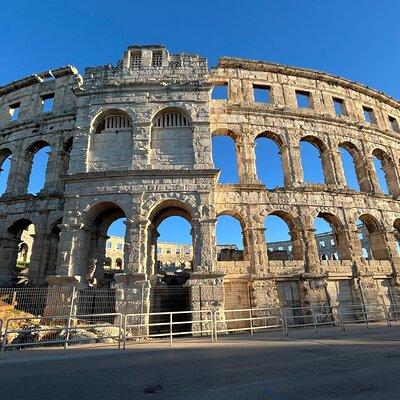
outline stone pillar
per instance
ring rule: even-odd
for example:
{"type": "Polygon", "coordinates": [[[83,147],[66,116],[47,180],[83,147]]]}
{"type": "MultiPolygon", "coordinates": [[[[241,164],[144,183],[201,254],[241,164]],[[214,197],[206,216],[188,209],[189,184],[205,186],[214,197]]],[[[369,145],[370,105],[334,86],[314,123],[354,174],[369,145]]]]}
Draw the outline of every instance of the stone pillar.
{"type": "Polygon", "coordinates": [[[140,268],[140,263],[139,250],[141,247],[140,233],[141,229],[141,225],[138,220],[125,220],[126,230],[125,236],[124,261],[124,272],[134,274],[142,273],[145,271],[140,268]]]}
{"type": "Polygon", "coordinates": [[[288,157],[290,165],[290,179],[287,180],[290,181],[290,185],[294,187],[300,187],[303,181],[303,171],[301,163],[300,148],[298,140],[294,141],[294,139],[288,139],[289,146],[287,150],[288,154],[288,157]]]}
{"type": "Polygon", "coordinates": [[[375,169],[373,161],[373,158],[368,156],[369,157],[365,157],[365,166],[370,184],[370,190],[374,192],[375,193],[382,193],[381,189],[380,188],[375,169]]]}
{"type": "Polygon", "coordinates": [[[20,154],[18,155],[14,155],[11,162],[10,172],[9,173],[7,189],[5,195],[13,196],[17,196],[26,194],[28,186],[30,173],[32,166],[32,157],[25,154],[20,154]]]}
{"type": "Polygon", "coordinates": [[[192,223],[193,250],[194,254],[194,273],[209,273],[215,269],[216,256],[215,233],[215,227],[216,219],[203,219],[201,220],[193,220],[192,223]]]}
{"type": "Polygon", "coordinates": [[[340,187],[338,188],[344,188],[347,184],[344,171],[341,155],[340,151],[337,147],[333,149],[331,146],[331,149],[327,151],[329,152],[329,157],[332,161],[332,165],[334,174],[334,183],[340,187]]]}
{"type": "Polygon", "coordinates": [[[337,159],[338,155],[336,150],[324,149],[322,152],[320,149],[321,155],[321,159],[323,168],[325,183],[331,185],[335,185],[344,186],[344,176],[342,176],[340,181],[338,175],[338,169],[339,171],[338,164],[339,164],[337,159]]]}
{"type": "MultiPolygon", "coordinates": [[[[212,273],[209,274],[205,273],[193,273],[185,285],[190,286],[191,300],[191,310],[194,311],[204,310],[219,311],[217,315],[218,324],[218,328],[222,329],[226,328],[224,312],[225,303],[224,300],[224,294],[223,275],[212,273]]],[[[201,323],[193,324],[192,330],[194,331],[202,329],[211,329],[211,326],[205,326],[203,322],[201,323]],[[203,325],[201,326],[195,326],[197,325],[203,325]]],[[[211,317],[204,314],[195,314],[195,318],[198,320],[203,320],[211,317]]]]}
{"type": "Polygon", "coordinates": [[[322,271],[319,257],[318,248],[315,238],[315,229],[311,222],[307,221],[303,218],[303,228],[302,230],[303,242],[305,246],[305,265],[306,273],[319,275],[322,271]]]}
{"type": "Polygon", "coordinates": [[[236,139],[238,165],[239,179],[241,184],[260,184],[256,173],[255,158],[255,146],[254,142],[250,136],[244,134],[236,139]]]}
{"type": "Polygon", "coordinates": [[[390,262],[391,262],[393,277],[397,277],[399,276],[400,268],[400,257],[398,251],[397,240],[397,236],[398,234],[396,229],[392,229],[390,230],[386,230],[385,234],[386,238],[387,250],[388,248],[390,262]]]}
{"type": "Polygon", "coordinates": [[[0,241],[0,279],[0,287],[10,287],[16,274],[14,268],[16,264],[18,256],[18,247],[20,240],[16,238],[4,236],[0,241]]]}

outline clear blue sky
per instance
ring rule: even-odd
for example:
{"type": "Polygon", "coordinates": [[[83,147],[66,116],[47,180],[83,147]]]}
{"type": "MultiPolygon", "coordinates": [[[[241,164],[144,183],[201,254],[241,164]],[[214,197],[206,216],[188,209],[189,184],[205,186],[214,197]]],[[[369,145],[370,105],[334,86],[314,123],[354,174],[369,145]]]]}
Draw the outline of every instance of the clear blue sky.
{"type": "MultiPolygon", "coordinates": [[[[400,98],[399,72],[400,51],[400,2],[395,0],[338,0],[334,1],[308,0],[255,0],[246,2],[235,0],[220,0],[195,2],[154,0],[150,2],[89,0],[50,1],[44,0],[37,2],[22,0],[2,4],[2,19],[0,41],[2,60],[0,64],[0,85],[36,72],[69,64],[76,66],[82,74],[85,67],[113,63],[120,59],[125,48],[131,44],[164,43],[172,53],[183,52],[200,54],[208,58],[210,67],[215,65],[219,56],[225,55],[264,60],[321,70],[357,81],[383,91],[396,98],[400,98]]],[[[278,186],[282,176],[278,171],[279,161],[274,156],[274,149],[262,143],[257,145],[256,151],[265,156],[259,156],[257,162],[262,180],[269,180],[269,187],[278,186]]],[[[227,229],[218,228],[223,234],[222,242],[238,242],[239,235],[230,224],[227,229]]],[[[177,239],[182,225],[172,224],[165,232],[173,232],[171,240],[177,239]]],[[[40,187],[40,173],[36,171],[33,177],[36,183],[31,188],[40,187]]],[[[4,182],[4,174],[0,174],[0,193],[4,182]]],[[[221,150],[216,146],[217,158],[223,157],[221,150]]],[[[313,174],[314,168],[310,167],[307,173],[313,174]]],[[[41,159],[43,164],[47,156],[42,155],[41,159]]],[[[304,150],[312,154],[312,148],[304,150]]],[[[353,178],[348,177],[350,186],[353,178]]],[[[278,234],[272,239],[280,239],[278,234]]]]}

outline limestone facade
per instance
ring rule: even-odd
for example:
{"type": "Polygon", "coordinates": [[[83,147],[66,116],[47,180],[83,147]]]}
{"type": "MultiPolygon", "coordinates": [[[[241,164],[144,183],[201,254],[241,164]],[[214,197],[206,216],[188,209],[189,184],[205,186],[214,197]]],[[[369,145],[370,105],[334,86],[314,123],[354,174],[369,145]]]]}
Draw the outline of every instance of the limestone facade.
{"type": "Polygon", "coordinates": [[[171,55],[164,46],[129,46],[118,64],[87,68],[83,76],[70,66],[33,75],[0,88],[0,165],[11,155],[11,166],[6,189],[0,200],[0,281],[2,285],[11,285],[22,232],[32,223],[35,230],[29,273],[30,285],[83,286],[105,286],[104,271],[108,227],[117,218],[126,217],[123,270],[114,276],[113,287],[130,292],[134,309],[136,294],[141,287],[149,298],[156,279],[158,225],[168,216],[177,215],[187,219],[192,226],[193,264],[187,285],[192,289],[192,307],[257,306],[305,305],[349,301],[397,301],[399,261],[397,246],[400,224],[400,157],[399,134],[400,104],[389,96],[359,84],[325,73],[263,62],[223,57],[215,68],[208,70],[205,58],[188,54],[171,55]],[[279,145],[285,186],[268,190],[258,179],[255,161],[254,142],[257,137],[268,137],[279,145]],[[242,227],[244,251],[233,260],[217,260],[214,226],[219,215],[230,215],[238,219],[242,227]],[[212,136],[227,135],[235,140],[240,183],[220,184],[212,159],[212,136]],[[264,235],[264,219],[271,214],[281,217],[288,224],[293,246],[293,260],[269,260],[264,235]],[[326,183],[315,185],[304,183],[299,148],[300,140],[309,141],[319,149],[326,183]],[[330,223],[337,246],[338,260],[321,260],[314,234],[314,220],[318,215],[330,223]],[[44,187],[36,196],[26,193],[33,155],[46,144],[51,146],[44,187]],[[352,154],[361,191],[351,190],[346,184],[338,147],[344,147],[352,154]],[[365,224],[370,240],[371,258],[363,257],[356,224],[358,218],[365,224]],[[373,155],[382,161],[390,193],[386,195],[381,191],[373,165],[373,155]],[[268,90],[269,103],[255,102],[254,89],[268,90]],[[225,86],[227,99],[212,100],[214,86],[225,86]],[[299,108],[295,95],[306,96],[309,107],[299,108]],[[48,98],[54,98],[53,110],[44,112],[43,105],[48,98]],[[338,101],[343,109],[339,116],[334,109],[338,101]],[[234,293],[249,293],[245,301],[234,293]]]}

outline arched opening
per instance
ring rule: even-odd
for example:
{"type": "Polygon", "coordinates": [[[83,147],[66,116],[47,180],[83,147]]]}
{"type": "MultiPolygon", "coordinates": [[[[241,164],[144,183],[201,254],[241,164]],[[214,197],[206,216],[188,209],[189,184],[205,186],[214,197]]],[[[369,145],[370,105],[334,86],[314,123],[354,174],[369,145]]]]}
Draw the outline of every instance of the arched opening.
{"type": "Polygon", "coordinates": [[[106,256],[104,265],[105,269],[110,269],[112,266],[112,261],[111,257],[107,257],[106,256]]]}
{"type": "Polygon", "coordinates": [[[303,249],[299,232],[295,225],[293,217],[288,213],[281,211],[275,211],[267,216],[264,223],[265,229],[265,239],[267,248],[268,260],[280,260],[284,261],[289,260],[299,260],[303,259],[303,249]]]}
{"type": "Polygon", "coordinates": [[[283,164],[282,156],[281,152],[282,148],[282,143],[276,135],[268,134],[264,134],[258,136],[255,140],[255,145],[256,167],[257,175],[261,183],[263,183],[266,187],[271,189],[284,186],[285,182],[283,164]]]}
{"type": "MultiPolygon", "coordinates": [[[[180,264],[184,251],[191,266],[194,260],[194,255],[201,251],[195,247],[201,244],[194,241],[192,215],[189,207],[179,201],[165,201],[153,210],[149,218],[147,248],[147,268],[149,275],[157,275],[157,280],[151,291],[150,312],[162,312],[185,311],[190,310],[190,287],[185,284],[190,277],[193,268],[183,269],[180,264]],[[185,249],[190,249],[187,255],[185,249]]],[[[160,323],[169,322],[169,316],[151,316],[152,323],[160,323]]],[[[178,324],[173,327],[173,331],[190,331],[191,327],[185,324],[178,324]]],[[[187,320],[188,316],[184,314],[178,314],[173,317],[173,322],[187,320]]],[[[163,326],[151,328],[152,333],[164,333],[163,326]]]]}
{"type": "Polygon", "coordinates": [[[325,145],[318,139],[314,137],[308,136],[300,139],[300,151],[303,173],[303,181],[309,183],[313,183],[322,184],[326,182],[325,178],[326,174],[325,168],[326,166],[324,162],[326,157],[325,157],[324,153],[326,150],[325,145]]]}
{"type": "Polygon", "coordinates": [[[126,112],[122,110],[116,109],[109,109],[111,110],[106,110],[97,115],[92,124],[94,133],[104,133],[111,132],[118,133],[121,131],[128,130],[129,132],[132,128],[132,124],[130,116],[126,112]]]}
{"type": "Polygon", "coordinates": [[[399,257],[400,255],[400,218],[398,218],[394,221],[393,225],[394,229],[394,237],[396,241],[396,247],[398,255],[399,257]]]}
{"type": "Polygon", "coordinates": [[[346,237],[345,228],[339,219],[331,213],[319,213],[314,222],[315,232],[315,238],[318,249],[320,260],[334,260],[351,259],[347,238],[346,237]]]}
{"type": "Polygon", "coordinates": [[[392,160],[387,153],[379,149],[375,149],[372,154],[373,156],[373,162],[375,171],[380,188],[384,194],[399,195],[399,185],[396,172],[396,168],[392,160]]]}
{"type": "Polygon", "coordinates": [[[1,149],[0,152],[0,195],[4,194],[6,192],[9,173],[11,165],[11,160],[12,154],[11,150],[7,149],[1,149]]]}
{"type": "Polygon", "coordinates": [[[193,260],[191,224],[186,218],[178,215],[173,215],[163,220],[158,226],[157,231],[156,262],[156,272],[163,283],[171,285],[185,283],[189,277],[192,270],[193,260]],[[182,259],[188,262],[189,268],[182,268],[182,259]]]}
{"type": "Polygon", "coordinates": [[[242,219],[237,216],[222,213],[217,217],[216,228],[217,258],[217,261],[242,261],[247,258],[246,245],[246,241],[243,232],[244,228],[242,219]]]}
{"type": "Polygon", "coordinates": [[[118,256],[125,257],[126,215],[120,206],[114,203],[107,202],[103,202],[92,207],[87,213],[86,218],[87,222],[86,225],[91,228],[87,231],[86,238],[86,243],[84,247],[87,251],[86,256],[86,276],[87,282],[91,285],[96,284],[100,286],[109,286],[111,277],[108,270],[106,275],[104,269],[107,257],[114,259],[118,256]],[[112,242],[112,247],[107,244],[112,242]]]}
{"type": "Polygon", "coordinates": [[[368,259],[382,260],[386,260],[390,259],[388,250],[384,233],[381,226],[374,216],[367,214],[362,214],[356,222],[357,229],[359,238],[361,245],[365,250],[368,255],[368,259]]]}
{"type": "Polygon", "coordinates": [[[22,219],[15,222],[8,228],[6,237],[2,244],[5,242],[8,249],[7,257],[1,262],[9,266],[10,275],[14,278],[14,283],[18,285],[24,285],[28,283],[28,273],[31,260],[35,237],[35,226],[29,219],[22,219]]]}
{"type": "Polygon", "coordinates": [[[123,268],[123,262],[121,258],[117,258],[115,262],[116,268],[120,270],[123,268]]]}
{"type": "Polygon", "coordinates": [[[30,146],[27,151],[27,156],[31,163],[32,164],[28,167],[27,176],[29,175],[28,184],[28,193],[37,195],[44,187],[46,182],[47,163],[48,165],[49,155],[51,151],[51,147],[47,143],[43,141],[39,141],[30,146]]]}
{"type": "Polygon", "coordinates": [[[218,135],[212,137],[212,155],[213,159],[214,167],[221,170],[219,177],[219,183],[239,183],[239,178],[238,165],[236,143],[234,138],[230,135],[222,135],[218,134],[218,135]]]}
{"type": "Polygon", "coordinates": [[[157,114],[152,121],[150,147],[150,155],[149,160],[151,165],[166,167],[166,165],[174,166],[193,167],[194,163],[193,136],[193,130],[189,118],[181,110],[175,109],[166,109],[157,114]]]}
{"type": "MultiPolygon", "coordinates": [[[[363,167],[362,162],[360,155],[358,151],[354,145],[350,143],[343,143],[339,145],[344,175],[345,177],[345,182],[348,187],[354,190],[359,191],[363,186],[363,180],[368,179],[363,167]]],[[[368,191],[368,188],[366,188],[364,183],[364,191],[368,191]]]]}

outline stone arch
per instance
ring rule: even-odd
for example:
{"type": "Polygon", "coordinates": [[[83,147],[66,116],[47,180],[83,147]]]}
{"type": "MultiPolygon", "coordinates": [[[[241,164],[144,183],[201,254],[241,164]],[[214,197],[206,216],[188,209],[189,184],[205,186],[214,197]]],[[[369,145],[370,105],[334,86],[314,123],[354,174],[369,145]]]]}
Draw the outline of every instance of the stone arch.
{"type": "Polygon", "coordinates": [[[10,165],[7,165],[7,168],[5,168],[5,164],[11,164],[12,152],[12,150],[8,148],[3,148],[1,149],[0,150],[0,195],[6,192],[7,191],[9,171],[10,165]]]}
{"type": "MultiPolygon", "coordinates": [[[[335,183],[335,176],[332,159],[331,158],[331,153],[328,148],[324,141],[318,137],[311,135],[305,135],[300,139],[300,143],[309,143],[317,149],[319,153],[320,162],[322,169],[323,178],[325,184],[331,184],[335,183]]],[[[303,181],[304,179],[304,161],[302,158],[303,174],[303,181]]]]}
{"type": "Polygon", "coordinates": [[[19,181],[21,186],[20,190],[24,193],[28,191],[31,192],[37,192],[42,189],[45,188],[48,182],[47,181],[49,162],[48,156],[44,155],[44,158],[47,158],[45,166],[38,164],[35,159],[39,152],[42,152],[48,149],[48,155],[52,150],[52,146],[48,141],[42,140],[38,140],[28,145],[25,151],[25,157],[20,160],[19,181]],[[36,182],[32,182],[32,176],[36,173],[42,174],[42,179],[43,183],[36,185],[36,182]],[[30,186],[34,183],[34,187],[30,186]]]}
{"type": "Polygon", "coordinates": [[[369,214],[363,214],[359,216],[358,220],[363,223],[368,233],[368,239],[370,247],[370,251],[373,259],[378,260],[389,260],[390,256],[387,245],[384,230],[382,226],[379,222],[373,215],[369,214]]]}
{"type": "MultiPolygon", "coordinates": [[[[399,183],[395,164],[390,156],[386,152],[379,148],[375,148],[372,152],[372,156],[378,160],[380,164],[383,171],[388,191],[389,194],[396,196],[400,193],[399,187],[399,183]]],[[[381,184],[380,185],[381,190],[385,192],[385,191],[381,184]]],[[[378,179],[378,171],[374,170],[378,179]]]]}
{"type": "MultiPolygon", "coordinates": [[[[21,238],[25,230],[25,233],[32,224],[34,229],[36,228],[31,219],[25,217],[21,217],[11,223],[6,229],[0,241],[0,257],[1,261],[0,272],[0,285],[8,286],[12,284],[14,279],[17,275],[17,271],[16,269],[19,251],[20,251],[21,238]]],[[[35,238],[33,236],[32,239],[31,250],[33,247],[35,238]]]]}
{"type": "Polygon", "coordinates": [[[113,222],[121,218],[125,218],[126,214],[122,207],[117,203],[108,201],[103,201],[91,206],[83,215],[82,219],[85,226],[83,249],[87,249],[81,264],[85,266],[84,274],[89,284],[95,283],[94,278],[99,285],[106,284],[104,274],[104,267],[106,256],[106,242],[108,238],[107,233],[110,226],[113,222]]]}
{"type": "MultiPolygon", "coordinates": [[[[160,264],[158,258],[160,257],[157,250],[157,240],[160,235],[158,231],[159,226],[167,219],[171,217],[180,217],[186,220],[190,226],[190,233],[192,237],[192,242],[194,257],[199,257],[201,252],[201,238],[199,237],[198,224],[194,221],[192,209],[190,205],[179,200],[173,199],[166,199],[154,205],[148,213],[147,224],[147,237],[146,258],[147,262],[146,267],[148,275],[155,275],[156,273],[161,277],[159,283],[183,285],[190,276],[187,271],[181,271],[172,277],[167,275],[164,269],[161,268],[163,263],[160,264]]],[[[166,261],[171,261],[171,265],[175,265],[171,259],[166,261]]]]}
{"type": "Polygon", "coordinates": [[[104,262],[104,266],[110,268],[112,267],[112,258],[110,257],[106,257],[104,262]]]}
{"type": "Polygon", "coordinates": [[[240,151],[237,142],[239,135],[229,128],[217,128],[212,133],[212,155],[214,167],[221,170],[219,178],[220,183],[237,183],[240,181],[241,173],[241,164],[239,155],[240,151]],[[225,149],[224,150],[222,155],[221,148],[225,149]]]}
{"type": "Polygon", "coordinates": [[[254,140],[256,147],[255,151],[256,165],[256,169],[258,177],[261,181],[263,183],[259,175],[259,169],[260,169],[258,161],[257,146],[257,141],[261,139],[266,139],[273,142],[278,148],[278,152],[277,152],[280,162],[280,166],[282,173],[282,185],[277,186],[288,186],[290,183],[290,164],[288,151],[287,147],[280,136],[276,133],[268,131],[266,131],[257,135],[254,140]]]}
{"type": "MultiPolygon", "coordinates": [[[[217,221],[217,231],[218,229],[218,218],[223,217],[230,217],[239,223],[241,230],[243,250],[238,249],[234,250],[232,255],[232,251],[227,251],[220,247],[220,252],[217,256],[217,260],[232,261],[243,261],[249,259],[249,255],[248,242],[249,244],[248,232],[244,218],[240,212],[236,210],[230,209],[225,209],[218,212],[216,217],[217,221]]],[[[232,243],[222,243],[217,246],[225,245],[229,245],[232,243]]],[[[218,242],[218,234],[216,233],[217,244],[218,242]]]]}
{"type": "Polygon", "coordinates": [[[167,107],[156,113],[152,119],[151,124],[149,161],[151,165],[165,167],[165,165],[185,167],[193,167],[195,161],[193,143],[193,130],[191,120],[184,109],[173,107],[167,107]]]}
{"type": "MultiPolygon", "coordinates": [[[[304,257],[304,252],[303,243],[301,237],[300,227],[296,221],[295,217],[291,213],[287,211],[281,210],[274,210],[266,215],[264,219],[264,226],[266,225],[266,221],[269,216],[275,216],[279,218],[287,225],[289,233],[292,248],[291,251],[288,251],[290,259],[298,260],[302,260],[304,257]]],[[[266,231],[266,237],[268,237],[268,231],[266,231]]]]}
{"type": "Polygon", "coordinates": [[[132,119],[130,115],[125,111],[121,109],[107,109],[100,112],[95,116],[93,118],[91,124],[91,132],[95,133],[112,132],[127,130],[132,130],[132,119]]]}
{"type": "MultiPolygon", "coordinates": [[[[327,238],[324,240],[334,241],[334,244],[330,243],[329,246],[334,246],[328,258],[334,259],[331,255],[337,254],[339,259],[343,259],[350,260],[351,256],[350,249],[348,241],[347,231],[344,225],[340,219],[334,214],[329,212],[322,211],[317,214],[316,218],[320,218],[327,222],[331,229],[331,233],[328,233],[327,238]]],[[[319,254],[322,259],[321,254],[327,250],[325,249],[321,249],[316,238],[317,243],[319,250],[319,254]]]]}

